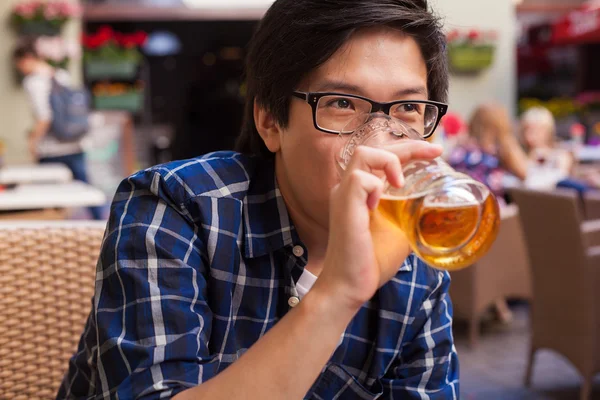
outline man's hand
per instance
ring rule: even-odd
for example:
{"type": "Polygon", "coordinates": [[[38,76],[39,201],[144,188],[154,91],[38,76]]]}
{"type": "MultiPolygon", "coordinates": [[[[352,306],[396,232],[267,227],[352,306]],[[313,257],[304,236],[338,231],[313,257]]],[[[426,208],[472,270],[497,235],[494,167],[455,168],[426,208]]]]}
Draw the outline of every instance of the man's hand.
{"type": "Polygon", "coordinates": [[[433,159],[441,155],[442,147],[422,141],[406,140],[398,144],[386,148],[358,147],[339,184],[332,190],[331,201],[330,234],[324,269],[314,289],[320,288],[336,297],[337,302],[356,309],[371,298],[377,290],[392,278],[410,252],[408,242],[393,244],[398,250],[383,258],[377,257],[370,228],[371,212],[377,207],[384,188],[384,180],[379,177],[384,176],[391,185],[400,187],[405,183],[401,165],[415,159],[433,159]]]}

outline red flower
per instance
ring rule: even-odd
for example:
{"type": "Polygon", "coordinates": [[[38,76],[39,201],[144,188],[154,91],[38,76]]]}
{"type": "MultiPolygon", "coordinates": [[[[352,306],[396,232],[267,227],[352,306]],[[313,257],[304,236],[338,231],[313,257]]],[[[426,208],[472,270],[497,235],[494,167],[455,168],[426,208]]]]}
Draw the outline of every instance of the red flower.
{"type": "Polygon", "coordinates": [[[114,32],[112,38],[119,46],[124,46],[125,35],[119,32],[114,32]]]}
{"type": "Polygon", "coordinates": [[[92,38],[88,35],[84,33],[82,33],[81,40],[82,45],[84,48],[88,48],[91,49],[92,47],[92,38]]]}
{"type": "Polygon", "coordinates": [[[122,46],[128,49],[131,49],[136,47],[137,45],[135,41],[132,37],[131,35],[129,36],[125,36],[125,38],[123,40],[122,46]]]}
{"type": "Polygon", "coordinates": [[[107,42],[114,38],[114,33],[113,29],[109,26],[107,25],[103,25],[98,29],[97,34],[96,34],[99,39],[105,42],[107,42]]]}
{"type": "Polygon", "coordinates": [[[82,35],[82,45],[86,48],[93,50],[105,45],[108,43],[113,42],[120,47],[129,49],[144,45],[147,40],[148,35],[144,32],[140,31],[131,34],[127,34],[114,31],[108,24],[100,27],[96,34],[87,35],[85,34],[82,35]]]}
{"type": "Polygon", "coordinates": [[[479,39],[481,35],[482,34],[478,31],[473,29],[473,30],[470,31],[468,35],[469,40],[470,40],[474,41],[479,39]]]}
{"type": "Polygon", "coordinates": [[[134,40],[137,46],[144,46],[147,40],[148,36],[149,35],[145,32],[141,31],[137,31],[137,32],[133,34],[134,38],[134,40]]]}
{"type": "Polygon", "coordinates": [[[456,40],[460,37],[460,33],[458,30],[454,29],[447,34],[447,40],[448,42],[452,42],[456,40]]]}
{"type": "Polygon", "coordinates": [[[94,50],[102,46],[103,46],[111,40],[111,37],[101,35],[99,33],[91,35],[82,34],[82,43],[83,47],[88,48],[86,49],[94,50]]]}
{"type": "Polygon", "coordinates": [[[466,127],[465,123],[459,115],[454,113],[448,113],[442,120],[442,125],[444,129],[446,136],[450,137],[455,136],[459,134],[464,131],[466,127]]]}

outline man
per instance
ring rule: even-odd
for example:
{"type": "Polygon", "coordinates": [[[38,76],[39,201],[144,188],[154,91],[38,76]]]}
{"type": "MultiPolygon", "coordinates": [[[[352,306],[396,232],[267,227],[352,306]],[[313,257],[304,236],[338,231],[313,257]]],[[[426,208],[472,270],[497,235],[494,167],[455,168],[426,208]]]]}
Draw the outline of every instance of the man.
{"type": "MultiPolygon", "coordinates": [[[[70,74],[65,69],[55,69],[38,55],[33,42],[27,41],[14,48],[13,57],[16,68],[25,77],[23,83],[35,121],[34,125],[29,134],[28,141],[28,148],[32,157],[40,163],[56,163],[63,164],[70,169],[75,180],[88,182],[84,148],[81,140],[62,142],[53,136],[50,130],[53,116],[50,100],[53,78],[60,85],[69,86],[71,82],[70,74]]],[[[102,219],[102,207],[90,207],[89,211],[94,219],[102,219]]]]}
{"type": "MultiPolygon", "coordinates": [[[[458,363],[453,343],[448,274],[430,268],[411,255],[407,243],[397,243],[393,257],[378,262],[369,230],[369,215],[381,197],[384,175],[392,185],[402,186],[401,164],[415,158],[430,159],[441,155],[441,148],[423,141],[408,140],[388,149],[359,148],[340,178],[334,156],[339,140],[322,108],[354,111],[355,94],[377,102],[445,100],[448,84],[443,32],[423,0],[277,0],[266,14],[253,39],[248,58],[248,99],[246,120],[238,145],[242,154],[226,152],[160,166],[138,173],[124,182],[116,194],[98,268],[94,304],[77,355],[72,359],[58,398],[225,399],[377,399],[458,399],[458,363]]],[[[397,105],[409,114],[417,111],[406,102],[397,105]]]]}

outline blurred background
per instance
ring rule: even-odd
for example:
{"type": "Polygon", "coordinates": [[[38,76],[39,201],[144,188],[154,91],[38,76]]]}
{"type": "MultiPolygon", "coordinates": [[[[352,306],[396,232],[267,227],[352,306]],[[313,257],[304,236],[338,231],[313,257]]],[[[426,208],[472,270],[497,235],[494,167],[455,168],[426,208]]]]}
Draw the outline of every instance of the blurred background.
{"type": "MultiPolygon", "coordinates": [[[[448,55],[451,67],[450,111],[432,140],[444,145],[449,163],[488,184],[501,200],[502,220],[498,242],[481,263],[453,275],[452,297],[455,303],[456,341],[461,359],[462,399],[600,399],[600,381],[593,379],[600,366],[600,304],[597,293],[600,234],[600,194],[600,1],[560,0],[432,0],[432,6],[443,17],[448,37],[448,55]]],[[[137,170],[173,160],[189,158],[217,150],[231,149],[241,125],[245,88],[242,74],[246,47],[257,22],[272,2],[267,0],[61,0],[45,2],[28,0],[0,0],[0,222],[106,219],[110,200],[119,182],[137,170]],[[12,51],[25,42],[32,44],[38,58],[48,65],[68,71],[71,87],[83,89],[91,95],[90,127],[82,143],[87,179],[80,179],[77,170],[54,155],[41,164],[31,152],[29,138],[36,121],[36,84],[16,68],[12,51]]]]}

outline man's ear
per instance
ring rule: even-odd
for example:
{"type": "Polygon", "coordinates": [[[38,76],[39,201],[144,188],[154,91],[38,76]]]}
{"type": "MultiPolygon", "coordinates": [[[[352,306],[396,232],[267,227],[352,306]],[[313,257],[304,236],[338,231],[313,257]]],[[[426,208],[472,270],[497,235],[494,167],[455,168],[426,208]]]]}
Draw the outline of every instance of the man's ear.
{"type": "Polygon", "coordinates": [[[257,130],[269,151],[275,153],[279,151],[281,146],[281,130],[271,113],[259,105],[255,99],[254,104],[254,119],[257,130]]]}

